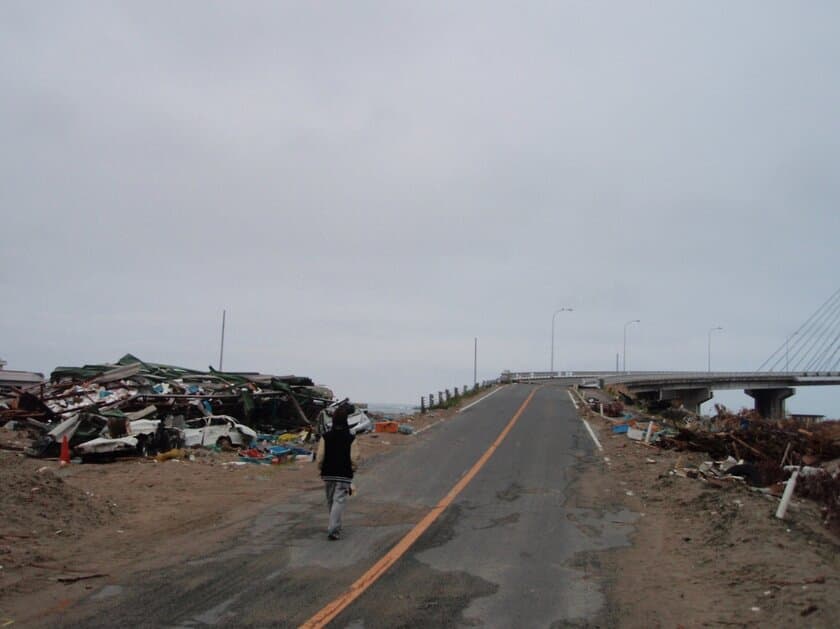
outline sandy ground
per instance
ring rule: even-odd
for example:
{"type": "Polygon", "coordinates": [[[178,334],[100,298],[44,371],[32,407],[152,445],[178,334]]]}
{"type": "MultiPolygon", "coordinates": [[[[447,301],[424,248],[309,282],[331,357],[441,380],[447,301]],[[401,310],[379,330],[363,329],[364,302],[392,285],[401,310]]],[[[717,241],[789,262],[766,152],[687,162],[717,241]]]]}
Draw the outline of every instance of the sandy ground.
{"type": "Polygon", "coordinates": [[[795,500],[784,522],[773,517],[778,501],[736,482],[719,487],[699,480],[672,475],[672,469],[707,460],[701,453],[679,453],[644,445],[612,432],[610,424],[593,413],[586,414],[604,449],[599,463],[579,480],[580,500],[593,506],[622,505],[638,515],[629,547],[589,557],[611,578],[609,597],[619,626],[628,628],[741,626],[746,627],[836,627],[840,611],[840,541],[823,528],[819,511],[812,502],[795,500]]]}
{"type": "MultiPolygon", "coordinates": [[[[313,462],[299,461],[277,465],[228,465],[240,459],[235,453],[214,453],[202,450],[190,450],[191,458],[158,463],[152,459],[126,458],[110,463],[60,466],[58,461],[26,458],[21,450],[29,442],[23,433],[0,429],[0,627],[21,626],[65,608],[116,574],[121,576],[202,556],[227,544],[237,544],[237,536],[265,506],[306,491],[318,490],[323,486],[313,462]]],[[[377,433],[360,436],[363,463],[372,464],[380,455],[395,448],[411,446],[413,435],[377,433]]],[[[401,420],[418,430],[452,417],[457,411],[452,409],[401,420]]]]}

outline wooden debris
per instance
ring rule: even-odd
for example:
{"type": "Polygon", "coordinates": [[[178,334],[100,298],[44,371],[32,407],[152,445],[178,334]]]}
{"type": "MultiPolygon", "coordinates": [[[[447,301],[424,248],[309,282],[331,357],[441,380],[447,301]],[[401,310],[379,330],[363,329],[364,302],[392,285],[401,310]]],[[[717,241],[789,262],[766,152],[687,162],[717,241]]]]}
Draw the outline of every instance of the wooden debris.
{"type": "Polygon", "coordinates": [[[105,577],[110,576],[105,573],[93,573],[91,574],[60,576],[55,579],[57,582],[71,584],[79,581],[105,577]]]}

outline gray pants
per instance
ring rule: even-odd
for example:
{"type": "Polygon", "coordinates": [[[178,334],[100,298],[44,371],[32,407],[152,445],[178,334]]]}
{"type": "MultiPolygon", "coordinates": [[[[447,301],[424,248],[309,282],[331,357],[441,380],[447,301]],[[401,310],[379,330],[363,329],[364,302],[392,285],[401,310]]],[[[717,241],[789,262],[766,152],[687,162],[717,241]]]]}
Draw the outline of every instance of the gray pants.
{"type": "Polygon", "coordinates": [[[340,531],[342,527],[342,516],[345,509],[346,501],[350,494],[351,483],[347,482],[333,481],[324,481],[329,515],[329,522],[328,533],[334,533],[340,531]]]}

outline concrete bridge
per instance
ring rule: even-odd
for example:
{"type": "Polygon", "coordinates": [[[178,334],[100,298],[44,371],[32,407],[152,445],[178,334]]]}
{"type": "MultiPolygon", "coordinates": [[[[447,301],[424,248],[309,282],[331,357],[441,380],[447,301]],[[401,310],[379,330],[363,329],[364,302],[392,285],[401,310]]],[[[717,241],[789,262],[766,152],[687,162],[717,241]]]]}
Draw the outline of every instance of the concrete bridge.
{"type": "Polygon", "coordinates": [[[602,388],[609,387],[630,399],[665,405],[677,404],[697,414],[702,403],[711,399],[713,390],[726,390],[741,389],[755,401],[755,409],[764,418],[781,418],[785,416],[785,400],[795,394],[796,387],[840,385],[840,372],[629,372],[625,373],[574,371],[570,372],[503,372],[499,380],[512,382],[531,381],[554,381],[570,384],[596,383],[602,388]]]}

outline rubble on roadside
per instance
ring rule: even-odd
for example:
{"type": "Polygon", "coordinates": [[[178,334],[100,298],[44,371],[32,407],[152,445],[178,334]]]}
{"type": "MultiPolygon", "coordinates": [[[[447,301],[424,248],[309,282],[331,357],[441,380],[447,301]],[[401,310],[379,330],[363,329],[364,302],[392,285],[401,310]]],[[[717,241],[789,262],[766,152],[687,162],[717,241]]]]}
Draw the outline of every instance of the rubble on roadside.
{"type": "Polygon", "coordinates": [[[700,480],[714,487],[721,487],[733,483],[743,483],[770,496],[781,497],[789,479],[796,471],[795,496],[816,501],[822,511],[824,525],[840,535],[840,420],[805,423],[792,419],[767,421],[748,408],[734,414],[721,405],[716,405],[716,414],[709,418],[698,417],[682,409],[668,409],[655,417],[645,417],[643,413],[624,413],[619,420],[601,412],[602,402],[587,400],[589,408],[610,424],[611,432],[649,447],[704,454],[707,459],[698,465],[683,465],[681,456],[669,474],[700,480]]]}

